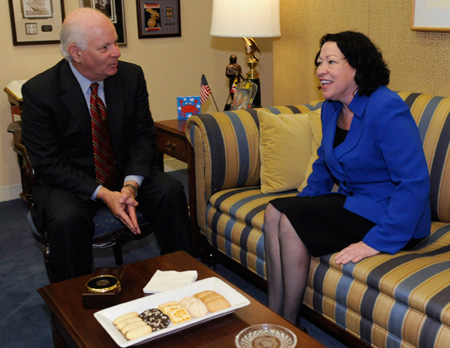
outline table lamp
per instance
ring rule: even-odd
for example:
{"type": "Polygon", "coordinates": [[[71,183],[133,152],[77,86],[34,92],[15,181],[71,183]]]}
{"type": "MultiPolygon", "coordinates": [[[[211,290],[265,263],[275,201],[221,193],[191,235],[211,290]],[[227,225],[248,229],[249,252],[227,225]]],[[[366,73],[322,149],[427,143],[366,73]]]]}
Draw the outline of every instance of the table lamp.
{"type": "Polygon", "coordinates": [[[209,35],[217,37],[241,37],[244,41],[246,53],[248,57],[246,63],[250,69],[246,76],[246,79],[258,85],[257,93],[252,103],[252,107],[261,107],[260,84],[259,75],[256,68],[261,55],[254,38],[261,38],[278,37],[281,35],[280,30],[280,17],[279,0],[213,0],[211,31],[209,35]]]}

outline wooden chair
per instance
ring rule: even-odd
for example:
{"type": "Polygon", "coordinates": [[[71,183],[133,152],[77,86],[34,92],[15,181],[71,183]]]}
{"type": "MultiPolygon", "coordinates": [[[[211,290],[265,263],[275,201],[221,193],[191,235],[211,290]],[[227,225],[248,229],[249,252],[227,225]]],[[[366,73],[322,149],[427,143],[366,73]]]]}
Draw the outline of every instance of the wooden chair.
{"type": "MultiPolygon", "coordinates": [[[[49,280],[53,283],[55,279],[52,263],[51,252],[49,244],[47,232],[36,228],[32,218],[32,213],[34,204],[31,189],[35,181],[35,173],[26,148],[22,140],[22,135],[21,120],[10,123],[7,130],[13,135],[13,149],[17,153],[21,176],[22,186],[22,192],[20,196],[28,205],[29,211],[27,216],[33,235],[38,241],[44,245],[44,259],[47,273],[49,280]]],[[[110,213],[107,207],[103,207],[97,213],[94,218],[95,230],[92,245],[93,248],[103,249],[112,247],[116,265],[122,265],[123,261],[122,246],[133,240],[140,239],[146,236],[150,233],[149,223],[145,219],[142,214],[138,213],[138,221],[142,232],[140,236],[135,235],[110,213]]]]}

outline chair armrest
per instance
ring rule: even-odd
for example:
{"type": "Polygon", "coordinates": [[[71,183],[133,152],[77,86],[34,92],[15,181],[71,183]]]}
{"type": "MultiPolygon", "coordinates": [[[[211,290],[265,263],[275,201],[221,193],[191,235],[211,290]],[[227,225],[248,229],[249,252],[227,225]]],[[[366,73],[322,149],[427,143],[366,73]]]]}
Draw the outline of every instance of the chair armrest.
{"type": "Polygon", "coordinates": [[[31,188],[34,184],[35,180],[35,173],[25,145],[23,143],[21,121],[16,121],[9,124],[7,130],[8,132],[12,133],[13,137],[13,149],[17,154],[21,173],[22,189],[21,197],[28,203],[31,209],[33,202],[33,198],[31,194],[31,188]]]}

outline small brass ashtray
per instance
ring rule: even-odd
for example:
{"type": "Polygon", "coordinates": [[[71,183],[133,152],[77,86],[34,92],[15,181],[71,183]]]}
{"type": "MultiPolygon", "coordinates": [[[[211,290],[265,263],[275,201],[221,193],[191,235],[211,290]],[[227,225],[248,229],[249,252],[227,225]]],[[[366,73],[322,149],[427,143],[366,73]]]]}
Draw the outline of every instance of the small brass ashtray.
{"type": "Polygon", "coordinates": [[[92,278],[88,280],[85,286],[85,289],[82,295],[83,304],[84,308],[105,308],[117,304],[119,300],[119,296],[121,292],[121,285],[120,280],[116,277],[112,275],[101,274],[92,278]]]}
{"type": "Polygon", "coordinates": [[[98,293],[103,293],[108,292],[115,289],[119,289],[120,292],[121,287],[120,282],[118,278],[112,275],[100,275],[90,279],[86,284],[86,288],[91,292],[98,293]]]}

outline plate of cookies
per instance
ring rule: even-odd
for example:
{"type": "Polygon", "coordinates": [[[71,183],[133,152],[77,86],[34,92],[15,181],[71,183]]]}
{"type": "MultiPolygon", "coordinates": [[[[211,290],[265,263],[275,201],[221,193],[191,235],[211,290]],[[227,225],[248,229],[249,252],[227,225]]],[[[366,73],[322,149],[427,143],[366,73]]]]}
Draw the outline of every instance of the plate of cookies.
{"type": "Polygon", "coordinates": [[[94,316],[119,347],[127,347],[153,340],[201,323],[232,313],[237,309],[249,305],[250,301],[244,296],[222,280],[216,277],[211,277],[171,290],[148,296],[107,308],[94,313],[94,316]]]}

